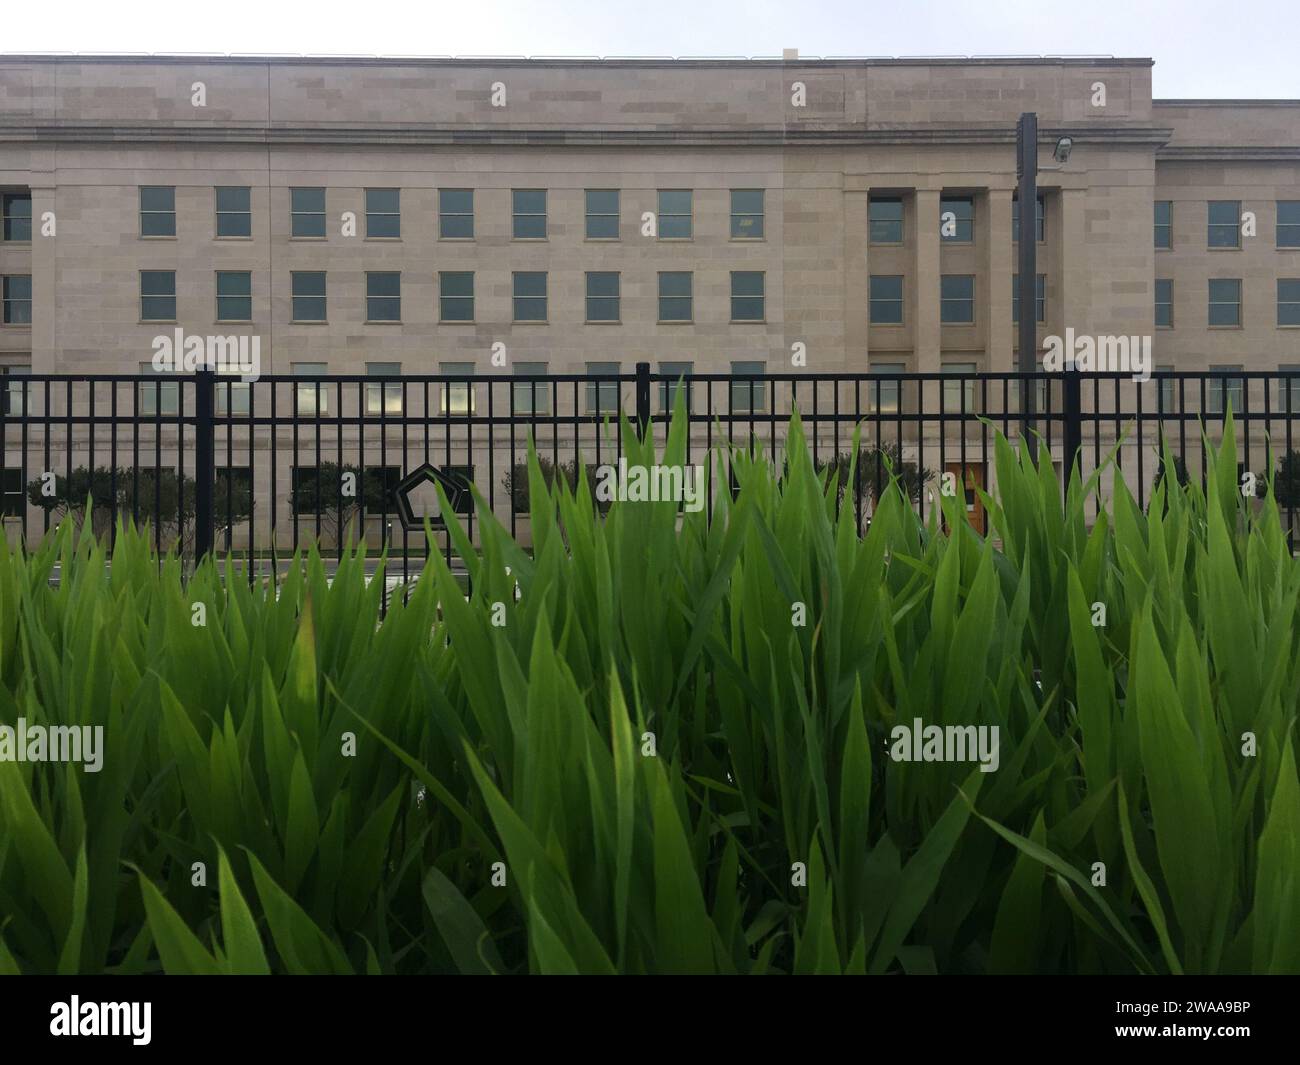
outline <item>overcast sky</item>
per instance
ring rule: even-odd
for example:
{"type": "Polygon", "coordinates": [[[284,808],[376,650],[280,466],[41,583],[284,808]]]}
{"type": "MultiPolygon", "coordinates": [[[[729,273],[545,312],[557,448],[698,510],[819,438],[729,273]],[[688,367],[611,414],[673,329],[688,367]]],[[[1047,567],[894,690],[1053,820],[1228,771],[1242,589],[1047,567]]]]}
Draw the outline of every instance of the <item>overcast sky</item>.
{"type": "Polygon", "coordinates": [[[1098,54],[1155,58],[1155,96],[1191,98],[1300,98],[1300,0],[996,0],[568,0],[382,0],[365,4],[350,0],[118,0],[56,0],[6,5],[0,51],[279,52],[307,54],[601,56],[772,56],[791,46],[813,56],[1056,55],[1098,54]]]}

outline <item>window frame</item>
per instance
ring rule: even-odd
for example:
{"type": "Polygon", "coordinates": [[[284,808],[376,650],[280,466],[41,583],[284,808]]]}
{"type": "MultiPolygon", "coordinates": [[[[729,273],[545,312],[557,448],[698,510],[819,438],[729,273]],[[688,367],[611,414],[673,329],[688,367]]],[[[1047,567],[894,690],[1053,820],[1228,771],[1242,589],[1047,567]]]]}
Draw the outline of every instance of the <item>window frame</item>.
{"type": "Polygon", "coordinates": [[[905,275],[897,274],[870,274],[868,285],[868,325],[884,327],[903,327],[906,323],[906,296],[905,275]],[[878,295],[876,289],[878,283],[897,281],[897,297],[890,295],[878,295]],[[892,306],[897,303],[897,319],[877,317],[877,308],[883,305],[892,306]]]}
{"type": "Polygon", "coordinates": [[[976,325],[977,288],[975,274],[941,274],[940,281],[940,325],[958,326],[963,327],[976,325]],[[965,280],[970,282],[970,295],[958,297],[944,295],[945,281],[965,280]],[[952,304],[970,304],[970,317],[966,319],[949,319],[945,313],[945,307],[952,304]]]}
{"type": "Polygon", "coordinates": [[[511,188],[511,241],[544,241],[549,239],[549,203],[548,188],[511,188]],[[541,210],[521,210],[520,197],[529,194],[536,194],[541,196],[541,210]],[[525,230],[540,217],[541,223],[541,234],[521,233],[521,228],[525,230]]]}
{"type": "Polygon", "coordinates": [[[137,187],[138,191],[137,205],[138,209],[138,239],[159,240],[177,240],[177,230],[175,186],[142,185],[137,187]],[[145,208],[145,194],[149,191],[167,191],[170,195],[171,205],[169,209],[145,208]],[[145,217],[170,217],[170,232],[146,233],[145,217]]]}
{"type": "Polygon", "coordinates": [[[692,241],[694,237],[694,189],[686,188],[661,188],[656,190],[656,203],[657,241],[692,241]],[[665,211],[665,195],[682,194],[686,197],[686,208],[684,212],[679,210],[665,211]],[[671,219],[676,222],[685,219],[685,235],[666,235],[665,219],[671,219]]]}
{"type": "Polygon", "coordinates": [[[586,271],[584,287],[585,296],[584,303],[586,324],[621,324],[621,273],[617,271],[586,271]],[[608,279],[613,278],[614,295],[604,294],[592,295],[593,279],[608,279]],[[601,316],[593,317],[593,304],[598,304],[602,307],[612,304],[613,316],[601,316]]]}
{"type": "Polygon", "coordinates": [[[766,271],[734,270],[730,272],[730,322],[734,324],[753,323],[766,323],[766,271]],[[739,278],[757,278],[760,291],[756,294],[750,293],[737,293],[737,283],[739,278]],[[738,305],[747,306],[754,301],[757,301],[758,314],[750,316],[741,316],[737,313],[738,305]]]}
{"type": "Polygon", "coordinates": [[[1243,305],[1244,293],[1243,278],[1209,278],[1207,288],[1207,329],[1239,329],[1243,327],[1244,310],[1243,305]],[[1214,295],[1216,284],[1229,283],[1235,285],[1236,301],[1215,300],[1214,295]],[[1213,319],[1215,306],[1236,306],[1235,321],[1216,323],[1213,319]]]}
{"type": "Polygon", "coordinates": [[[251,323],[253,319],[252,272],[248,270],[215,270],[215,323],[251,323]],[[222,294],[221,290],[223,278],[233,278],[242,277],[247,280],[247,293],[222,294]],[[229,317],[222,313],[223,300],[228,302],[234,300],[247,301],[247,316],[229,317]]]}
{"type": "Polygon", "coordinates": [[[291,323],[319,324],[328,322],[328,290],[327,271],[310,270],[312,271],[291,271],[291,323]],[[321,293],[301,293],[297,292],[298,278],[317,277],[321,279],[321,293]],[[300,317],[300,301],[315,301],[320,300],[321,317],[300,317]]]}
{"type": "Polygon", "coordinates": [[[1173,250],[1173,208],[1174,204],[1172,200],[1155,200],[1154,205],[1154,248],[1158,251],[1173,250]],[[1166,220],[1162,222],[1160,217],[1162,205],[1165,209],[1166,220]],[[1165,244],[1160,242],[1161,230],[1164,230],[1165,244]]]}
{"type": "Polygon", "coordinates": [[[621,190],[617,188],[584,188],[584,239],[590,241],[620,241],[621,211],[621,190]],[[614,211],[593,211],[591,199],[593,193],[613,194],[614,200],[614,211]],[[613,235],[592,235],[592,220],[606,220],[613,219],[613,235]]]}
{"type": "Polygon", "coordinates": [[[31,274],[2,274],[0,278],[0,325],[22,328],[30,328],[33,324],[34,296],[34,288],[31,274]],[[12,294],[13,282],[26,281],[26,296],[12,294]],[[26,307],[26,317],[14,317],[14,309],[26,307]]]}
{"type": "Polygon", "coordinates": [[[438,208],[439,240],[456,241],[471,241],[476,240],[474,188],[456,187],[443,188],[439,187],[438,191],[439,201],[438,208]],[[462,193],[468,195],[468,210],[449,210],[446,201],[451,195],[462,193]],[[468,219],[468,234],[448,234],[449,221],[468,219]]]}
{"type": "Polygon", "coordinates": [[[657,271],[657,324],[688,324],[694,321],[693,315],[694,307],[693,298],[694,286],[693,281],[694,275],[693,271],[657,271]],[[672,301],[685,301],[688,314],[684,317],[664,318],[665,300],[672,301]],[[686,295],[676,294],[664,295],[665,278],[686,278],[686,295]]]}
{"type": "Polygon", "coordinates": [[[959,194],[945,195],[941,194],[940,203],[940,243],[968,245],[975,243],[976,206],[974,194],[959,194]],[[950,205],[967,205],[969,209],[969,218],[962,218],[960,213],[953,211],[956,221],[956,232],[952,237],[944,236],[942,231],[944,214],[949,213],[950,205]],[[968,227],[968,236],[962,237],[963,225],[968,227]]]}
{"type": "Polygon", "coordinates": [[[363,190],[364,210],[366,225],[366,240],[395,241],[401,240],[401,187],[368,187],[363,190]],[[395,207],[391,210],[372,208],[371,203],[372,194],[392,193],[395,200],[395,207]],[[372,232],[372,228],[384,228],[387,223],[380,220],[394,219],[396,232],[390,233],[382,233],[372,232]]]}
{"type": "Polygon", "coordinates": [[[295,186],[290,188],[290,240],[324,240],[328,238],[327,225],[327,189],[322,186],[295,186]],[[295,204],[299,193],[320,193],[320,210],[300,210],[295,204]],[[319,219],[319,233],[299,233],[298,228],[300,219],[319,219]]]}
{"type": "Polygon", "coordinates": [[[176,322],[178,309],[176,286],[176,270],[146,270],[142,269],[138,271],[139,311],[141,322],[176,322]],[[145,314],[147,299],[171,301],[171,316],[157,317],[150,317],[145,314]],[[162,292],[155,292],[145,293],[145,279],[149,274],[158,277],[171,277],[170,293],[162,292]]]}
{"type": "Polygon", "coordinates": [[[214,239],[227,240],[252,240],[251,186],[214,186],[214,239]],[[222,193],[237,193],[242,192],[246,199],[247,208],[241,209],[221,208],[222,193]],[[222,233],[223,218],[228,222],[234,219],[243,219],[245,232],[222,233]]]}
{"type": "Polygon", "coordinates": [[[402,324],[401,271],[366,271],[366,315],[365,324],[402,324]],[[397,281],[397,295],[381,293],[377,294],[371,292],[372,280],[382,277],[395,277],[397,281]],[[395,302],[396,306],[396,317],[375,317],[374,313],[381,301],[384,308],[395,302]]]}
{"type": "Polygon", "coordinates": [[[544,271],[512,271],[512,324],[549,324],[549,272],[544,271]],[[541,278],[541,294],[520,294],[520,280],[526,277],[541,278]],[[522,302],[527,302],[531,305],[540,302],[541,316],[521,316],[520,311],[522,302]]]}
{"type": "Polygon", "coordinates": [[[475,290],[475,271],[438,271],[439,324],[465,325],[474,323],[476,311],[475,290]],[[447,292],[448,279],[462,279],[468,278],[468,294],[447,292]],[[468,305],[468,317],[449,316],[448,309],[453,305],[460,307],[463,303],[468,305]]]}
{"type": "Polygon", "coordinates": [[[733,241],[748,242],[765,241],[766,200],[764,188],[730,188],[729,240],[733,241]],[[758,211],[737,211],[736,194],[757,193],[758,211]],[[738,220],[757,219],[757,232],[748,234],[737,233],[738,220]]]}
{"type": "Polygon", "coordinates": [[[906,239],[906,209],[905,198],[900,195],[870,195],[868,199],[868,244],[880,246],[902,246],[906,239]],[[877,219],[872,217],[872,210],[876,205],[898,204],[898,219],[877,219]],[[878,224],[882,226],[887,225],[897,225],[898,239],[876,239],[875,228],[878,224]]]}
{"type": "Polygon", "coordinates": [[[25,192],[12,190],[0,192],[0,243],[30,244],[32,240],[33,206],[33,197],[29,189],[25,192]],[[27,237],[10,236],[14,223],[21,224],[25,222],[27,237]],[[24,202],[28,205],[26,215],[12,213],[12,205],[16,202],[24,202]]]}
{"type": "Polygon", "coordinates": [[[1208,200],[1207,205],[1207,250],[1214,251],[1240,250],[1242,246],[1241,237],[1241,224],[1242,200],[1208,200]],[[1215,208],[1229,206],[1233,208],[1234,218],[1232,223],[1214,221],[1215,208]],[[1221,234],[1228,229],[1232,230],[1233,240],[1232,244],[1216,243],[1216,230],[1221,234]]]}

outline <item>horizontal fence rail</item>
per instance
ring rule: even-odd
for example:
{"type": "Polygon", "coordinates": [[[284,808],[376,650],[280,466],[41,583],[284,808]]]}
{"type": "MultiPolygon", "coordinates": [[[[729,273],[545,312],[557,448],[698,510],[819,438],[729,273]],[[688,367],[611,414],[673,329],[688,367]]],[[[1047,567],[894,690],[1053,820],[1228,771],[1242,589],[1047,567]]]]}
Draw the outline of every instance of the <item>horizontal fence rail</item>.
{"type": "Polygon", "coordinates": [[[928,516],[944,489],[964,492],[968,518],[982,532],[988,524],[981,493],[994,490],[993,443],[995,431],[1017,441],[1028,427],[1048,448],[1061,479],[1074,454],[1085,477],[1115,457],[1101,478],[1104,493],[1121,477],[1143,508],[1162,474],[1161,441],[1170,448],[1180,479],[1206,473],[1202,434],[1218,444],[1231,408],[1241,477],[1274,482],[1289,536],[1300,491],[1300,372],[1158,372],[1142,383],[1123,373],[1039,373],[698,374],[682,377],[654,372],[643,362],[633,374],[518,376],[263,376],[251,381],[221,374],[63,376],[13,375],[0,378],[0,514],[9,540],[28,543],[66,514],[84,523],[88,497],[94,529],[111,539],[119,518],[150,526],[156,545],[194,558],[214,549],[243,557],[250,579],[276,565],[276,557],[313,542],[337,559],[350,539],[388,549],[388,578],[404,584],[420,567],[429,547],[421,523],[403,523],[397,490],[426,470],[425,497],[438,480],[472,537],[477,514],[465,486],[472,482],[496,518],[527,544],[529,499],[526,459],[531,440],[546,477],[595,482],[597,468],[618,463],[625,430],[665,443],[677,403],[687,420],[687,464],[702,466],[710,511],[719,485],[707,457],[719,444],[763,452],[780,463],[796,411],[817,468],[840,472],[842,506],[851,504],[863,529],[892,467],[918,513],[928,516]],[[859,459],[854,484],[846,484],[856,434],[859,459]]]}

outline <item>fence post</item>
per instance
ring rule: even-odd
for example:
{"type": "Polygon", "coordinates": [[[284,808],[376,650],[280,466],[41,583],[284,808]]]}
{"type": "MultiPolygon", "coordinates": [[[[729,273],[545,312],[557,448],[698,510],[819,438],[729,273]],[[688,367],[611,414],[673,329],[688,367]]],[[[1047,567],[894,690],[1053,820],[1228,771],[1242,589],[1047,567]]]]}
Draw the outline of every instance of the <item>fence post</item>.
{"type": "Polygon", "coordinates": [[[1063,380],[1063,426],[1062,431],[1063,453],[1063,490],[1068,492],[1069,483],[1076,464],[1082,478],[1082,433],[1081,384],[1078,371],[1068,367],[1063,380]]]}
{"type": "Polygon", "coordinates": [[[650,427],[651,403],[650,365],[646,362],[637,362],[636,367],[636,414],[638,434],[643,439],[650,427]]]}
{"type": "Polygon", "coordinates": [[[213,508],[215,445],[215,373],[211,370],[200,370],[196,372],[195,403],[195,473],[196,481],[195,504],[195,564],[212,551],[214,531],[213,508]]]}

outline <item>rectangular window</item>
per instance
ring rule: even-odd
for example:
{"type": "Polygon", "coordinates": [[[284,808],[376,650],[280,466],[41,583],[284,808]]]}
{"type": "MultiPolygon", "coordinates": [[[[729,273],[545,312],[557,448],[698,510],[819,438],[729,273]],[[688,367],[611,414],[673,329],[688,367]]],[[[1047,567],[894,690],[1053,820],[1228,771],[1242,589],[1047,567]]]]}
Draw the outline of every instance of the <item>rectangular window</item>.
{"type": "Polygon", "coordinates": [[[513,272],[513,313],[515,322],[546,322],[548,315],[547,284],[547,272],[513,272]]]}
{"type": "MultiPolygon", "coordinates": [[[[1046,274],[1037,274],[1036,278],[1035,291],[1035,322],[1044,323],[1046,319],[1046,274]]],[[[1013,273],[1012,280],[1012,323],[1018,323],[1020,319],[1020,298],[1019,275],[1013,273]]]]}
{"type": "Polygon", "coordinates": [[[215,192],[216,216],[216,238],[251,238],[251,193],[249,187],[216,187],[215,192]]]}
{"type": "Polygon", "coordinates": [[[945,374],[963,375],[964,379],[950,380],[943,381],[943,401],[945,411],[949,413],[957,411],[971,411],[975,409],[975,384],[976,362],[950,362],[941,364],[941,372],[945,374]]]}
{"type": "Polygon", "coordinates": [[[1163,328],[1173,328],[1173,279],[1155,279],[1155,326],[1163,328]]]}
{"type": "Polygon", "coordinates": [[[736,322],[763,322],[765,317],[765,276],[764,272],[748,271],[731,271],[731,321],[736,322]]]}
{"type": "Polygon", "coordinates": [[[251,273],[247,271],[218,271],[216,275],[216,309],[217,321],[229,321],[246,322],[252,320],[251,297],[251,273]]]}
{"type": "Polygon", "coordinates": [[[940,232],[942,241],[954,243],[973,243],[974,209],[974,198],[969,196],[961,197],[942,197],[940,204],[941,219],[940,232]]]}
{"type": "Polygon", "coordinates": [[[401,318],[401,303],[400,272],[367,272],[367,322],[399,322],[401,318]]]}
{"type": "Polygon", "coordinates": [[[139,366],[140,375],[156,378],[151,381],[143,381],[138,384],[137,414],[141,416],[155,417],[160,416],[177,416],[180,411],[180,382],[175,376],[165,372],[161,373],[154,368],[151,362],[141,362],[139,366]]]}
{"type": "Polygon", "coordinates": [[[588,240],[615,240],[619,238],[620,213],[620,192],[616,189],[586,189],[585,194],[585,235],[588,240]]]}
{"type": "Polygon", "coordinates": [[[0,238],[7,242],[31,242],[32,201],[30,193],[21,193],[5,193],[0,196],[0,238]]]}
{"type": "Polygon", "coordinates": [[[0,405],[6,415],[17,416],[25,414],[29,408],[30,385],[25,379],[31,372],[31,366],[12,365],[0,367],[0,405]]]}
{"type": "Polygon", "coordinates": [[[685,411],[691,413],[691,389],[690,378],[693,372],[693,362],[660,362],[658,372],[668,378],[660,382],[659,393],[659,404],[661,412],[671,414],[680,392],[685,411]]]}
{"type": "MultiPolygon", "coordinates": [[[[513,409],[516,414],[549,414],[551,409],[551,384],[545,381],[527,381],[515,380],[512,385],[513,409]]],[[[547,362],[515,362],[514,373],[516,377],[545,377],[547,370],[547,362]]]]}
{"type": "Polygon", "coordinates": [[[326,271],[292,271],[291,275],[292,297],[292,320],[296,322],[326,322],[327,305],[326,294],[326,271]]]}
{"type": "MultiPolygon", "coordinates": [[[[869,384],[868,404],[881,413],[898,413],[900,407],[901,381],[884,379],[869,384]]],[[[905,373],[905,363],[872,363],[869,373],[880,375],[905,373]]]]}
{"type": "Polygon", "coordinates": [[[1154,217],[1154,245],[1156,249],[1168,250],[1172,248],[1172,201],[1156,201],[1154,217]]]}
{"type": "MultiPolygon", "coordinates": [[[[311,417],[328,413],[328,384],[314,380],[295,383],[295,407],[297,415],[311,417]]],[[[327,375],[327,364],[323,362],[301,362],[291,364],[292,375],[310,378],[319,378],[327,375]]]]}
{"type": "Polygon", "coordinates": [[[596,380],[588,380],[585,384],[585,403],[587,413],[597,415],[616,415],[620,408],[620,382],[616,379],[620,372],[620,364],[616,362],[587,362],[585,373],[596,380]]]}
{"type": "Polygon", "coordinates": [[[458,416],[473,415],[475,408],[475,394],[472,379],[474,375],[475,365],[471,362],[442,362],[440,366],[440,374],[459,379],[442,383],[440,413],[458,416]]]}
{"type": "MultiPolygon", "coordinates": [[[[1207,383],[1207,405],[1209,413],[1226,414],[1225,403],[1230,404],[1233,413],[1240,413],[1243,408],[1243,391],[1244,379],[1240,377],[1225,376],[1211,378],[1207,383]]],[[[1212,373],[1238,371],[1243,368],[1239,365],[1213,365],[1209,368],[1212,373]]]]}
{"type": "Polygon", "coordinates": [[[693,238],[693,191],[688,189],[660,189],[658,193],[658,236],[660,240],[689,239],[693,238]]]}
{"type": "Polygon", "coordinates": [[[618,322],[620,317],[620,274],[616,272],[586,272],[586,322],[618,322]]]}
{"type": "Polygon", "coordinates": [[[139,191],[140,235],[144,237],[174,237],[176,233],[175,204],[175,188],[168,186],[141,186],[139,191]]]}
{"type": "Polygon", "coordinates": [[[31,275],[7,275],[0,278],[0,322],[6,325],[30,325],[32,321],[32,288],[31,275]]]}
{"type": "Polygon", "coordinates": [[[512,238],[519,240],[546,239],[547,235],[547,191],[543,189],[514,189],[512,193],[512,238]]]}
{"type": "MultiPolygon", "coordinates": [[[[391,415],[400,416],[403,412],[403,385],[399,382],[387,382],[367,381],[365,385],[366,393],[366,414],[370,416],[391,415]]],[[[365,371],[368,377],[384,376],[401,377],[401,363],[387,362],[366,362],[365,371]]]]}
{"type": "Polygon", "coordinates": [[[1279,368],[1280,373],[1294,375],[1283,378],[1280,382],[1278,408],[1281,413],[1290,414],[1300,413],[1300,364],[1281,364],[1279,368]]]}
{"type": "Polygon", "coordinates": [[[1300,326],[1300,279],[1278,279],[1277,284],[1277,325],[1282,326],[1300,326]]]}
{"type": "Polygon", "coordinates": [[[663,322],[689,322],[693,320],[693,274],[689,272],[659,272],[658,277],[658,321],[663,322]]]}
{"type": "MultiPolygon", "coordinates": [[[[1177,412],[1177,381],[1172,377],[1158,378],[1158,408],[1160,412],[1177,412]]],[[[1171,365],[1157,365],[1156,372],[1173,372],[1176,368],[1171,365]]]]}
{"type": "MultiPolygon", "coordinates": [[[[1040,195],[1037,198],[1037,206],[1035,230],[1035,241],[1041,243],[1045,241],[1045,204],[1044,197],[1040,195]]],[[[1020,214],[1018,197],[1012,199],[1012,239],[1014,243],[1018,243],[1020,238],[1020,214]]]]}
{"type": "Polygon", "coordinates": [[[291,187],[291,236],[295,238],[320,239],[326,237],[325,189],[318,187],[291,187]]]}
{"type": "Polygon", "coordinates": [[[397,239],[401,237],[400,216],[400,189],[394,188],[365,189],[366,231],[367,239],[397,239]]]}
{"type": "Polygon", "coordinates": [[[439,235],[441,239],[474,239],[474,194],[472,189],[439,189],[439,235]]]}
{"type": "Polygon", "coordinates": [[[144,321],[174,321],[176,317],[176,288],[174,271],[147,271],[140,271],[141,303],[140,318],[144,321]]]}
{"type": "Polygon", "coordinates": [[[732,240],[763,239],[765,226],[764,197],[764,189],[732,189],[731,196],[730,234],[732,240]]]}
{"type": "Polygon", "coordinates": [[[1240,248],[1240,231],[1241,201],[1208,201],[1207,240],[1208,248],[1240,248]]]}
{"type": "Polygon", "coordinates": [[[238,380],[239,373],[238,369],[223,369],[219,366],[216,371],[220,376],[213,386],[216,396],[216,413],[220,415],[233,416],[248,416],[250,409],[250,383],[238,380]],[[234,376],[234,380],[227,379],[234,376]]]}
{"type": "Polygon", "coordinates": [[[871,275],[869,283],[869,320],[871,324],[886,325],[902,325],[904,320],[903,276],[899,275],[871,275]]]}
{"type": "Polygon", "coordinates": [[[904,205],[901,197],[873,197],[869,201],[869,239],[871,244],[902,244],[904,239],[904,205]]]}
{"type": "Polygon", "coordinates": [[[941,322],[947,324],[972,324],[974,320],[974,284],[975,280],[973,275],[942,275],[941,280],[941,322]]]}
{"type": "Polygon", "coordinates": [[[0,517],[22,517],[24,513],[24,491],[22,481],[22,470],[13,468],[0,469],[0,517]]]}
{"type": "Polygon", "coordinates": [[[465,271],[450,272],[444,271],[439,273],[439,313],[441,322],[473,322],[475,313],[474,290],[474,273],[465,271]]]}
{"type": "Polygon", "coordinates": [[[1208,325],[1213,326],[1241,326],[1241,279],[1210,279],[1208,283],[1209,302],[1208,307],[1208,325]]]}
{"type": "Polygon", "coordinates": [[[765,376],[766,370],[765,363],[753,361],[732,361],[731,366],[732,381],[730,399],[732,413],[755,413],[767,411],[766,382],[758,378],[765,376]]]}
{"type": "Polygon", "coordinates": [[[1300,248],[1300,200],[1277,201],[1276,244],[1278,248],[1300,248]]]}

